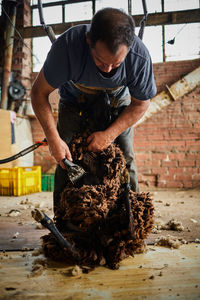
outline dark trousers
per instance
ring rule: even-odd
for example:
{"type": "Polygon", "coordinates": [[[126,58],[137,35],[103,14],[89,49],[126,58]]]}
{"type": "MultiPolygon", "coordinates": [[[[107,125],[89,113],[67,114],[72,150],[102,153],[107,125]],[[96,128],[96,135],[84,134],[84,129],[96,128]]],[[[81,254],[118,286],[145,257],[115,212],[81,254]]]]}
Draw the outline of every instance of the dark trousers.
{"type": "MultiPolygon", "coordinates": [[[[82,117],[80,116],[78,108],[76,110],[76,107],[71,105],[67,105],[60,103],[59,107],[58,122],[57,127],[61,138],[68,144],[70,143],[73,137],[74,133],[80,132],[82,128],[82,117]]],[[[126,160],[127,166],[130,176],[130,182],[132,190],[138,192],[139,190],[138,186],[137,169],[134,158],[133,145],[133,127],[130,127],[119,136],[117,137],[116,141],[119,145],[121,150],[122,150],[126,160]]],[[[59,204],[60,199],[60,195],[66,186],[67,182],[67,177],[66,170],[62,169],[58,164],[57,166],[55,174],[54,199],[54,212],[59,204]]]]}

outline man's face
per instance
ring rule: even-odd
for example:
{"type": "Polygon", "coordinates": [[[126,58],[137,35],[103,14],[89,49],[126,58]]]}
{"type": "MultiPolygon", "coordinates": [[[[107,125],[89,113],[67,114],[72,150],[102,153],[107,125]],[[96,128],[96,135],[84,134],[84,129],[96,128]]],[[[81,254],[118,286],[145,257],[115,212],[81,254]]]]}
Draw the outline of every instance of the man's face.
{"type": "MultiPolygon", "coordinates": [[[[118,50],[116,54],[112,54],[108,49],[104,42],[101,41],[97,41],[94,48],[90,47],[92,57],[97,67],[103,72],[109,73],[111,70],[116,68],[120,66],[120,65],[124,60],[128,52],[128,47],[125,45],[120,45],[118,50]]],[[[89,45],[90,45],[90,41],[87,40],[89,45]]]]}

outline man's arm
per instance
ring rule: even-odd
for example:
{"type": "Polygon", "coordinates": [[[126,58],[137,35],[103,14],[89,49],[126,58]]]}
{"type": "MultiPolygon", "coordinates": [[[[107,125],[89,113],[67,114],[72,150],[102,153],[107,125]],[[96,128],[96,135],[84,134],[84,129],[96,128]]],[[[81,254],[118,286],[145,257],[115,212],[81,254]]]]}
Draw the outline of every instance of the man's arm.
{"type": "Polygon", "coordinates": [[[49,94],[55,89],[47,83],[42,70],[41,70],[32,87],[31,96],[33,109],[42,127],[48,142],[49,147],[51,154],[55,159],[61,166],[61,167],[65,168],[64,164],[61,162],[63,158],[67,158],[70,160],[72,160],[71,154],[67,145],[60,137],[58,132],[56,126],[49,101],[49,94]]]}
{"type": "Polygon", "coordinates": [[[119,116],[105,131],[101,131],[95,132],[88,137],[88,150],[91,151],[97,152],[107,148],[120,134],[133,125],[142,117],[148,108],[150,103],[150,100],[146,100],[144,101],[138,100],[132,97],[131,99],[131,103],[119,116]]]}

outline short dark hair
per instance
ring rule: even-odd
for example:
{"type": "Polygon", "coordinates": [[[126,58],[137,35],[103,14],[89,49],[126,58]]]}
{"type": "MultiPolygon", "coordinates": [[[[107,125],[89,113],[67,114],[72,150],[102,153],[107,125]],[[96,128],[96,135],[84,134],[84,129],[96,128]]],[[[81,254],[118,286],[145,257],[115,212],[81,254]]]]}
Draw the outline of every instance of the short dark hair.
{"type": "Polygon", "coordinates": [[[125,45],[129,48],[132,44],[134,39],[135,29],[135,24],[133,18],[122,10],[109,7],[108,8],[104,8],[98,11],[94,16],[91,23],[90,34],[91,47],[94,47],[98,40],[103,41],[107,46],[111,53],[115,54],[121,44],[125,45]]]}

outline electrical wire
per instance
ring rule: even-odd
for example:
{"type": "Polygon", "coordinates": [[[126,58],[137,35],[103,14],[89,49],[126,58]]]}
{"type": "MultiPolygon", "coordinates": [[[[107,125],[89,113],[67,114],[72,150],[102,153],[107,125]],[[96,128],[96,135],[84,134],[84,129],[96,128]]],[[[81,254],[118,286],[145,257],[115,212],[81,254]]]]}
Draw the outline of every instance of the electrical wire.
{"type": "Polygon", "coordinates": [[[31,53],[32,56],[35,57],[35,58],[39,64],[40,62],[40,61],[36,55],[34,54],[33,53],[31,48],[24,42],[23,38],[20,33],[16,28],[16,27],[13,23],[6,11],[6,10],[1,2],[2,9],[9,21],[18,35],[20,39],[23,44],[23,45],[27,47],[31,53]]]}
{"type": "Polygon", "coordinates": [[[175,43],[175,39],[177,36],[183,29],[187,24],[186,22],[176,34],[173,39],[167,41],[166,44],[174,45],[173,44],[175,43]]]}

